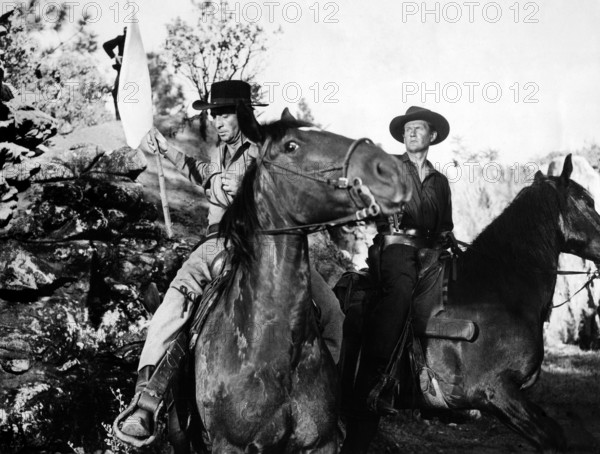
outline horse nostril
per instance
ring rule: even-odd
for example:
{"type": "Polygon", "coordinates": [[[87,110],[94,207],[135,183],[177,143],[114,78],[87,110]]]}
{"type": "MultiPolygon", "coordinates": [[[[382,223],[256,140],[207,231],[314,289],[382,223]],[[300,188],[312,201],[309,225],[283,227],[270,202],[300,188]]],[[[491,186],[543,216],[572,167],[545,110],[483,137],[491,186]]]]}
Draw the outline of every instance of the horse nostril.
{"type": "Polygon", "coordinates": [[[375,173],[378,178],[382,180],[391,180],[392,178],[392,172],[382,161],[378,160],[377,160],[375,164],[375,173]]]}

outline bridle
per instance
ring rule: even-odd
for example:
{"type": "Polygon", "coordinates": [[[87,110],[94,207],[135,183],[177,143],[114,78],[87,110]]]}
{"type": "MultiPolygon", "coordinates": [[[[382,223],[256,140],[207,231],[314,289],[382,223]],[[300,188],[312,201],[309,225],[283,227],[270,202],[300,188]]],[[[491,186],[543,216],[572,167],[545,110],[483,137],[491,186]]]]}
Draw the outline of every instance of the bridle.
{"type": "Polygon", "coordinates": [[[351,159],[358,146],[364,143],[373,144],[369,138],[361,138],[354,140],[347,151],[342,165],[313,172],[319,174],[342,170],[342,176],[334,179],[313,175],[295,170],[264,158],[260,161],[270,174],[270,168],[276,168],[305,179],[315,181],[332,187],[336,190],[347,190],[350,198],[357,208],[356,213],[326,222],[259,231],[263,234],[269,235],[284,234],[303,234],[312,233],[326,228],[363,220],[368,217],[376,216],[381,212],[381,208],[368,186],[364,185],[360,177],[349,178],[348,173],[351,159]]]}

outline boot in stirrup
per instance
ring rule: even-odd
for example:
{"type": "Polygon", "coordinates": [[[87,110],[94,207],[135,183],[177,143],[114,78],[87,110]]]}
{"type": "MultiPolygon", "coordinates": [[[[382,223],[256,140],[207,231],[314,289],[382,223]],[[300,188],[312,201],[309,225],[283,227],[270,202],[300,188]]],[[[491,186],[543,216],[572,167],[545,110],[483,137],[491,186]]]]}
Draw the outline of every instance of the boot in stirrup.
{"type": "MultiPolygon", "coordinates": [[[[138,407],[123,423],[121,430],[124,434],[141,439],[149,438],[152,434],[153,414],[147,410],[138,407]]],[[[135,395],[145,390],[147,384],[154,370],[154,366],[146,366],[139,371],[135,389],[135,395]]]]}
{"type": "Polygon", "coordinates": [[[378,379],[374,387],[370,392],[367,399],[367,405],[372,412],[382,416],[394,416],[398,414],[398,411],[395,407],[395,401],[397,389],[397,381],[387,373],[385,366],[382,365],[377,368],[378,374],[378,379]]]}

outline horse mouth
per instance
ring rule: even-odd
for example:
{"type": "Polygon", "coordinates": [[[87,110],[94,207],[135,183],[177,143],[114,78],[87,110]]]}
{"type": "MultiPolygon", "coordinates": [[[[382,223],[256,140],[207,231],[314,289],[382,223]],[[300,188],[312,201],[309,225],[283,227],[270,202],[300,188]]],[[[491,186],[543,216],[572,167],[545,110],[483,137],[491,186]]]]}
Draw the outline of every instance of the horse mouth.
{"type": "Polygon", "coordinates": [[[382,214],[387,216],[399,212],[405,202],[409,200],[412,194],[410,190],[404,193],[398,192],[392,195],[386,195],[374,193],[374,196],[381,209],[382,214]]]}

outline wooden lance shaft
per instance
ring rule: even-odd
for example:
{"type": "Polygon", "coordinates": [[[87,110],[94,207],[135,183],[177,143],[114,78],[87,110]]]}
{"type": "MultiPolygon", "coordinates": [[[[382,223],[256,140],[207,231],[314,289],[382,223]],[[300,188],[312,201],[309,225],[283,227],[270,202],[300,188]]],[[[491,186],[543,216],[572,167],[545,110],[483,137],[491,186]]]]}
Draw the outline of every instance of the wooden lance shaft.
{"type": "Polygon", "coordinates": [[[161,154],[155,136],[152,137],[156,151],[156,158],[157,170],[159,182],[160,194],[164,217],[166,231],[168,239],[173,237],[173,233],[168,202],[166,188],[164,173],[161,154]]]}

